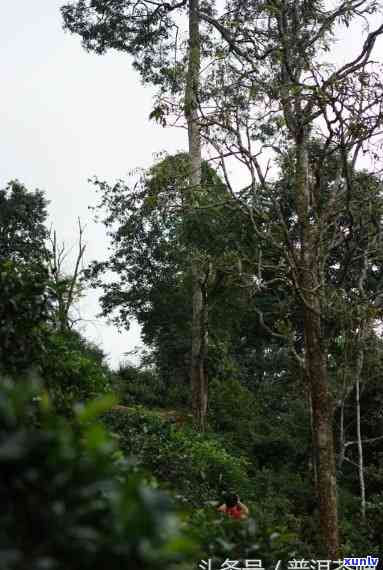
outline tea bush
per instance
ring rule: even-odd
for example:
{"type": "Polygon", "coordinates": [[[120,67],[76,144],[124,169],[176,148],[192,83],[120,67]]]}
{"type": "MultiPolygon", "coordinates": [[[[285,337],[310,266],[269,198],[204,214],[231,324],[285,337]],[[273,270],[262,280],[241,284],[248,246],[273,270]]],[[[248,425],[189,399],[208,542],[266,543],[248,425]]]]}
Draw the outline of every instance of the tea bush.
{"type": "Polygon", "coordinates": [[[3,381],[0,390],[0,499],[2,507],[0,513],[0,565],[3,570],[118,570],[123,567],[133,570],[168,568],[171,563],[182,558],[191,545],[178,531],[176,518],[169,498],[150,487],[134,469],[129,468],[109,436],[95,418],[110,402],[103,400],[97,400],[78,410],[72,422],[53,414],[45,394],[41,395],[26,384],[15,387],[12,383],[3,381]],[[31,413],[36,419],[31,423],[31,413]],[[39,427],[32,427],[37,422],[39,427]]]}
{"type": "Polygon", "coordinates": [[[195,432],[187,427],[179,428],[156,412],[150,412],[138,407],[131,407],[125,411],[111,411],[105,417],[105,422],[114,433],[118,434],[121,447],[127,455],[135,455],[141,463],[188,501],[195,505],[200,505],[202,501],[207,501],[218,498],[224,490],[233,489],[246,495],[251,492],[251,485],[247,473],[248,462],[244,457],[231,455],[224,447],[221,441],[213,435],[203,435],[195,432]]]}
{"type": "Polygon", "coordinates": [[[64,332],[51,332],[48,336],[46,342],[46,349],[41,364],[42,377],[48,389],[57,411],[70,414],[74,404],[78,402],[84,402],[111,390],[111,373],[103,362],[104,354],[97,348],[75,331],[69,330],[64,332]]]}
{"type": "MultiPolygon", "coordinates": [[[[253,518],[241,521],[231,519],[222,514],[197,509],[191,516],[188,522],[188,532],[200,545],[201,550],[200,555],[202,559],[210,558],[214,566],[219,567],[226,559],[235,560],[256,559],[262,561],[263,567],[270,568],[275,567],[278,561],[286,562],[297,557],[302,557],[306,549],[299,540],[297,535],[289,530],[285,524],[281,523],[279,525],[269,526],[258,520],[253,518]]],[[[238,567],[245,566],[240,563],[238,567]]]]}
{"type": "Polygon", "coordinates": [[[164,399],[164,395],[165,387],[163,383],[156,372],[150,369],[142,369],[129,364],[122,364],[115,374],[114,384],[119,393],[121,402],[126,405],[138,404],[151,406],[160,404],[164,399]]]}

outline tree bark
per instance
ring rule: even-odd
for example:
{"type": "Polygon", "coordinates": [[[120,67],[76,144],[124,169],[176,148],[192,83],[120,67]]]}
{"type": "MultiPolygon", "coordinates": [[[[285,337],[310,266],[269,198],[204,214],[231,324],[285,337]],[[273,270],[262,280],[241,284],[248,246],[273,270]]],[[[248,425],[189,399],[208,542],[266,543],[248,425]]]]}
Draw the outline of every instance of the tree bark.
{"type": "Polygon", "coordinates": [[[308,404],[310,419],[311,446],[311,456],[310,460],[311,468],[313,476],[313,481],[316,497],[318,497],[318,468],[317,449],[315,441],[315,436],[313,416],[313,409],[311,391],[310,382],[309,384],[308,379],[305,379],[307,383],[308,400],[308,404]]]}
{"type": "Polygon", "coordinates": [[[335,459],[332,427],[333,407],[329,387],[327,369],[327,356],[322,333],[320,290],[316,227],[315,221],[309,216],[311,208],[308,173],[309,168],[307,144],[308,134],[302,129],[297,135],[295,140],[296,158],[295,185],[297,210],[301,231],[299,282],[300,293],[304,302],[305,361],[312,401],[314,438],[317,453],[318,471],[318,491],[321,532],[328,559],[335,560],[339,553],[336,478],[335,459]]]}
{"type": "MultiPolygon", "coordinates": [[[[192,291],[192,336],[191,359],[191,373],[192,408],[195,425],[199,430],[204,431],[206,426],[207,404],[207,382],[205,374],[205,359],[207,347],[206,338],[207,331],[206,322],[206,301],[203,294],[204,276],[202,261],[198,256],[198,252],[193,251],[191,257],[192,291]]],[[[199,0],[189,0],[189,57],[187,77],[185,92],[185,115],[188,127],[188,138],[191,169],[189,201],[189,205],[193,208],[198,200],[198,192],[201,185],[201,142],[198,118],[198,93],[201,55],[200,54],[199,9],[199,0]]]]}
{"type": "MultiPolygon", "coordinates": [[[[332,404],[328,384],[326,354],[322,352],[320,335],[321,327],[320,318],[306,308],[304,317],[306,346],[306,360],[309,373],[309,377],[312,396],[313,412],[314,439],[317,452],[318,466],[318,491],[321,528],[327,551],[327,556],[334,561],[338,554],[338,526],[336,480],[335,460],[332,427],[332,404]]],[[[317,308],[316,302],[313,307],[317,308]]]]}

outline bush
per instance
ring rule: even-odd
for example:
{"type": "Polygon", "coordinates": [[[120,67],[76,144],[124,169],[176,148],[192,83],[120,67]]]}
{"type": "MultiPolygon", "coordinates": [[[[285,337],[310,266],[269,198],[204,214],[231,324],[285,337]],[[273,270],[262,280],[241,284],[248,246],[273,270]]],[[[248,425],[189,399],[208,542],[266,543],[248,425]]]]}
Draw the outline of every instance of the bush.
{"type": "Polygon", "coordinates": [[[111,389],[111,374],[103,362],[104,355],[99,349],[84,339],[75,331],[69,330],[64,332],[52,332],[48,337],[43,362],[41,363],[42,375],[53,402],[58,411],[69,414],[76,402],[84,402],[106,392],[111,389]]]}
{"type": "Polygon", "coordinates": [[[132,570],[148,570],[154,568],[168,568],[170,562],[181,559],[189,545],[177,530],[177,523],[169,498],[146,485],[140,476],[126,465],[111,439],[100,425],[94,421],[95,417],[109,403],[104,400],[95,401],[77,412],[70,425],[67,420],[52,413],[46,395],[39,396],[27,385],[4,384],[0,389],[0,497],[2,508],[0,514],[0,557],[2,570],[98,570],[128,568],[132,570]],[[31,427],[32,398],[40,400],[33,412],[40,428],[31,427]]]}
{"type": "Polygon", "coordinates": [[[181,496],[194,505],[199,505],[204,501],[215,499],[228,489],[236,489],[245,495],[251,492],[251,485],[247,475],[248,462],[242,457],[232,455],[226,451],[219,439],[211,435],[201,435],[186,427],[181,429],[162,417],[160,413],[146,411],[138,407],[123,411],[111,411],[105,417],[105,421],[110,429],[119,435],[121,448],[129,455],[134,455],[150,470],[163,481],[167,482],[181,496]]]}
{"type": "Polygon", "coordinates": [[[164,386],[156,372],[150,369],[143,369],[129,364],[125,364],[120,366],[115,376],[115,385],[120,395],[122,403],[126,405],[139,404],[151,406],[160,405],[164,398],[164,386]]]}
{"type": "MultiPolygon", "coordinates": [[[[270,527],[252,518],[242,521],[233,520],[217,513],[198,510],[193,513],[188,522],[188,532],[201,546],[201,558],[211,558],[214,567],[220,567],[223,561],[227,559],[234,560],[257,559],[262,561],[263,567],[267,568],[274,567],[279,560],[286,562],[297,557],[301,558],[307,551],[293,532],[289,531],[286,525],[282,523],[270,527]]],[[[245,566],[240,563],[238,567],[245,566]]]]}

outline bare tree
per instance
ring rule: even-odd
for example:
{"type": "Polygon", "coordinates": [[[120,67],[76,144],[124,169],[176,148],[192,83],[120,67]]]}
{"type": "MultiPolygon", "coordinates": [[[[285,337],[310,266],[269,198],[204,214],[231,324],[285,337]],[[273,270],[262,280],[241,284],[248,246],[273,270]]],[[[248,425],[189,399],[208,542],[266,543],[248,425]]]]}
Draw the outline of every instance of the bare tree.
{"type": "Polygon", "coordinates": [[[64,269],[64,264],[70,252],[66,247],[64,243],[60,245],[57,240],[57,235],[56,230],[50,232],[49,236],[50,250],[51,255],[48,260],[52,283],[51,287],[53,292],[54,298],[57,304],[56,321],[56,325],[61,332],[71,328],[73,323],[70,312],[81,293],[81,289],[79,281],[81,272],[81,263],[85,254],[86,245],[83,240],[84,229],[81,224],[80,219],[78,219],[78,232],[77,253],[74,265],[73,272],[69,275],[64,269]]]}

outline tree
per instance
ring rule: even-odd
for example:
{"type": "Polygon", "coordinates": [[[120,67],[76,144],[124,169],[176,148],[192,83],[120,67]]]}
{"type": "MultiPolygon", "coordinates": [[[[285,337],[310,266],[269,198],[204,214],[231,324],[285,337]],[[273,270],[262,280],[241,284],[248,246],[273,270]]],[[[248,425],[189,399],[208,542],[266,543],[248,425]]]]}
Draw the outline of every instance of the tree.
{"type": "Polygon", "coordinates": [[[38,366],[44,346],[45,332],[44,326],[48,320],[51,313],[51,306],[48,289],[48,273],[43,265],[38,263],[28,264],[17,264],[11,260],[0,262],[0,296],[2,300],[0,306],[0,369],[3,373],[14,374],[20,373],[31,367],[38,366]]]}
{"type": "MultiPolygon", "coordinates": [[[[192,321],[191,374],[192,398],[192,408],[196,424],[203,432],[206,428],[206,423],[208,391],[207,380],[205,370],[208,345],[208,303],[206,295],[205,277],[198,251],[191,251],[192,301],[193,316],[192,321]]],[[[185,90],[185,116],[188,128],[188,138],[191,169],[190,184],[192,191],[190,195],[190,206],[193,207],[198,201],[198,192],[201,188],[202,176],[202,169],[201,140],[198,114],[199,80],[201,68],[201,51],[199,7],[199,0],[189,0],[189,49],[188,66],[185,90]]]]}
{"type": "Polygon", "coordinates": [[[47,230],[44,224],[47,216],[46,207],[47,203],[41,191],[29,192],[18,180],[8,183],[6,188],[0,191],[0,296],[2,300],[0,307],[0,369],[4,372],[13,374],[38,364],[39,357],[44,345],[44,333],[43,326],[48,320],[51,310],[48,286],[49,276],[47,266],[48,252],[45,244],[47,230]]]}
{"type": "Polygon", "coordinates": [[[45,223],[47,216],[46,208],[48,203],[42,191],[37,190],[33,192],[28,191],[25,186],[15,179],[8,183],[6,187],[0,190],[0,262],[5,260],[24,263],[29,262],[40,262],[46,259],[48,254],[46,246],[47,230],[45,223]]]}
{"type": "MultiPolygon", "coordinates": [[[[326,10],[317,2],[292,2],[282,1],[261,3],[229,2],[225,13],[218,22],[212,19],[211,23],[223,40],[217,43],[217,50],[225,56],[212,70],[201,91],[204,95],[201,105],[205,121],[201,134],[211,144],[224,172],[226,185],[234,194],[236,190],[230,182],[227,164],[228,157],[239,157],[248,170],[249,182],[245,189],[254,197],[247,214],[260,241],[272,241],[281,250],[290,273],[292,289],[299,299],[303,317],[304,341],[304,355],[299,358],[308,382],[313,408],[313,425],[318,462],[318,490],[323,543],[329,557],[336,557],[339,543],[338,534],[335,466],[332,426],[333,406],[327,368],[328,346],[326,325],[332,298],[328,295],[326,266],[331,252],[349,240],[354,219],[348,213],[341,221],[336,215],[340,204],[348,205],[354,179],[354,169],[360,150],[368,151],[368,142],[379,133],[382,119],[382,84],[370,56],[377,38],[383,31],[382,25],[368,34],[358,55],[337,69],[322,62],[324,52],[329,49],[335,24],[342,22],[347,25],[353,20],[373,13],[377,7],[369,2],[340,2],[326,10]],[[262,210],[262,198],[270,188],[270,152],[285,157],[288,147],[292,148],[291,179],[293,189],[294,223],[288,224],[283,212],[279,211],[279,227],[284,242],[282,246],[265,224],[258,226],[253,222],[253,213],[262,210]],[[335,153],[339,154],[337,182],[332,187],[332,198],[323,208],[323,163],[335,153]],[[321,148],[314,161],[310,161],[309,150],[313,136],[320,136],[321,148]]],[[[293,350],[292,331],[286,336],[293,350]]],[[[278,212],[278,197],[274,194],[275,206],[278,212]]]]}
{"type": "Polygon", "coordinates": [[[329,347],[330,353],[337,363],[337,398],[340,409],[340,438],[339,467],[341,468],[344,461],[350,462],[345,450],[353,443],[357,445],[358,455],[358,472],[360,488],[362,521],[366,519],[366,489],[364,471],[363,446],[361,412],[361,397],[362,387],[366,380],[365,372],[368,347],[375,336],[374,328],[381,320],[381,310],[379,306],[379,295],[383,279],[381,269],[381,236],[383,219],[382,182],[378,177],[365,172],[354,172],[354,182],[350,196],[349,211],[353,218],[352,235],[336,256],[337,269],[333,269],[331,278],[343,295],[338,301],[336,331],[334,335],[334,343],[329,347]],[[351,395],[355,395],[356,438],[354,442],[346,441],[344,426],[344,408],[351,395]]]}
{"type": "MultiPolygon", "coordinates": [[[[173,93],[183,89],[183,83],[178,81],[177,72],[185,73],[184,100],[183,110],[188,130],[189,152],[191,163],[190,190],[189,205],[194,205],[201,183],[201,144],[198,119],[198,103],[201,45],[199,26],[199,0],[173,0],[169,3],[145,2],[139,7],[130,0],[122,2],[80,2],[64,5],[62,11],[66,28],[81,35],[86,48],[101,53],[111,47],[134,55],[134,66],[139,69],[144,80],[161,85],[163,90],[169,89],[173,93]],[[176,53],[178,42],[178,27],[173,17],[186,6],[188,10],[188,46],[187,71],[183,65],[171,62],[171,53],[176,53]]],[[[207,307],[202,289],[204,280],[200,257],[197,252],[189,252],[192,280],[192,332],[191,365],[192,404],[196,425],[199,429],[204,430],[207,410],[207,381],[205,375],[205,363],[207,347],[207,307]]],[[[164,107],[158,106],[151,115],[164,122],[164,107]]]]}
{"type": "Polygon", "coordinates": [[[69,252],[67,251],[64,242],[60,246],[57,242],[57,235],[55,230],[49,234],[50,255],[49,262],[49,268],[51,279],[50,287],[56,307],[55,316],[55,326],[63,332],[71,327],[72,321],[70,314],[74,304],[81,295],[82,289],[80,283],[81,270],[80,265],[84,256],[86,246],[83,242],[83,236],[84,230],[79,219],[78,219],[78,227],[79,231],[78,238],[78,250],[72,274],[66,275],[63,268],[65,260],[69,252]]]}
{"type": "MultiPolygon", "coordinates": [[[[201,164],[203,186],[198,193],[199,210],[190,206],[188,194],[191,164],[187,153],[166,157],[141,175],[137,183],[128,185],[122,181],[111,187],[106,183],[95,180],[102,197],[97,210],[104,214],[103,222],[111,239],[112,255],[106,262],[95,262],[87,272],[94,285],[103,287],[104,293],[101,299],[104,316],[112,316],[118,326],[129,326],[129,317],[134,316],[143,327],[143,339],[155,352],[159,371],[167,384],[178,384],[182,389],[191,357],[191,308],[188,302],[192,287],[192,278],[188,254],[192,250],[199,252],[201,261],[203,299],[210,298],[209,328],[214,332],[209,344],[214,344],[218,330],[225,331],[230,321],[235,322],[238,317],[238,307],[233,307],[224,318],[225,291],[229,295],[229,287],[234,288],[233,298],[239,298],[242,293],[239,287],[235,287],[235,277],[238,273],[238,259],[245,242],[238,221],[239,212],[235,209],[226,210],[230,198],[221,180],[205,161],[201,164]],[[111,271],[115,277],[112,281],[108,276],[107,281],[101,280],[102,275],[111,271]]],[[[247,244],[247,252],[252,247],[247,244]]]]}

